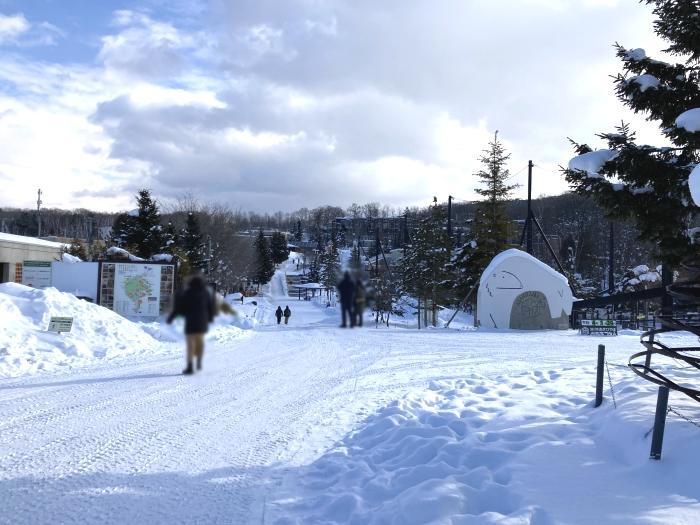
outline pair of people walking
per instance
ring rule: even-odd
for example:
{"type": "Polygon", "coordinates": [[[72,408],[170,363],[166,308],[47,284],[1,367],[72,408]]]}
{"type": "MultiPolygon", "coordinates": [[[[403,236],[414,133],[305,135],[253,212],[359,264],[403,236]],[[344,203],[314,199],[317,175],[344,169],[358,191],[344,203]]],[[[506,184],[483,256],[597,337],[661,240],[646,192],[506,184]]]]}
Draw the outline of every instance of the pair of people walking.
{"type": "Polygon", "coordinates": [[[287,305],[283,311],[279,305],[276,311],[275,310],[275,315],[277,319],[277,324],[280,324],[281,322],[282,317],[284,317],[284,325],[288,324],[289,317],[291,316],[291,311],[289,307],[287,305]]]}
{"type": "Polygon", "coordinates": [[[366,302],[366,290],[364,285],[361,280],[354,281],[348,271],[346,271],[343,278],[337,286],[340,297],[342,321],[341,327],[346,328],[349,320],[349,327],[359,326],[363,326],[363,315],[366,302]]]}
{"type": "Polygon", "coordinates": [[[196,358],[196,369],[201,371],[204,348],[204,337],[210,324],[213,320],[216,311],[214,294],[209,290],[204,279],[198,275],[194,275],[189,278],[187,285],[176,295],[173,308],[166,321],[170,325],[177,316],[184,316],[185,320],[186,352],[187,365],[183,372],[186,376],[194,373],[194,362],[196,358]]]}

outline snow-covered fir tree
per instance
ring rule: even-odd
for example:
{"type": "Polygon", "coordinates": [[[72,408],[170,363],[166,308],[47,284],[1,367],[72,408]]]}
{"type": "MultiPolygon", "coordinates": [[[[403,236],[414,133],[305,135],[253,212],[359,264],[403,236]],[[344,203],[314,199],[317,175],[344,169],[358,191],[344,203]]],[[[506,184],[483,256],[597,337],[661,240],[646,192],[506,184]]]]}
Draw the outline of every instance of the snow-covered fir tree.
{"type": "Polygon", "coordinates": [[[327,287],[327,288],[334,289],[339,280],[341,270],[338,252],[335,243],[331,243],[327,250],[320,254],[319,259],[319,268],[320,266],[319,277],[320,283],[327,287]]]}
{"type": "Polygon", "coordinates": [[[505,204],[516,185],[508,185],[510,174],[506,166],[510,156],[500,141],[496,132],[493,140],[479,158],[483,168],[476,174],[483,186],[475,189],[476,193],[485,198],[477,204],[468,241],[456,251],[453,264],[456,274],[456,292],[463,298],[478,281],[485,268],[493,257],[508,247],[508,232],[510,220],[505,211],[505,204]]]}
{"type": "Polygon", "coordinates": [[[162,245],[162,227],[160,223],[160,215],[156,201],[151,197],[150,190],[142,188],[136,196],[138,207],[136,215],[121,214],[117,219],[113,228],[113,239],[118,240],[117,244],[121,247],[126,246],[137,256],[147,259],[159,252],[162,245]]]}
{"type": "Polygon", "coordinates": [[[270,243],[271,256],[274,264],[280,264],[288,259],[290,251],[287,245],[287,241],[285,235],[280,232],[273,232],[270,243]]]}
{"type": "Polygon", "coordinates": [[[187,215],[185,226],[181,231],[179,237],[179,243],[184,253],[187,258],[192,269],[203,269],[205,262],[203,239],[198,217],[196,213],[191,211],[187,215]]]}
{"type": "Polygon", "coordinates": [[[665,51],[682,60],[673,64],[649,57],[642,48],[629,49],[617,44],[617,56],[621,59],[623,71],[616,77],[616,92],[621,102],[635,112],[644,114],[648,120],[657,122],[669,144],[654,146],[638,144],[632,131],[624,124],[612,132],[597,135],[607,142],[607,149],[593,151],[587,144],[575,144],[577,156],[570,161],[566,175],[567,180],[577,193],[592,195],[610,217],[634,220],[642,238],[655,244],[656,256],[672,267],[695,250],[688,231],[698,211],[689,191],[689,175],[698,162],[700,154],[700,22],[700,4],[695,0],[645,0],[647,4],[653,4],[656,18],[654,31],[669,44],[665,51]]]}
{"type": "Polygon", "coordinates": [[[256,263],[254,276],[254,280],[259,286],[268,283],[274,274],[274,264],[271,256],[269,244],[262,230],[260,230],[254,242],[256,257],[256,263]]]}
{"type": "Polygon", "coordinates": [[[428,304],[432,312],[431,323],[436,324],[435,314],[437,305],[447,301],[452,287],[448,265],[450,258],[450,241],[445,228],[446,213],[442,207],[435,205],[430,208],[428,216],[421,221],[412,238],[412,242],[402,262],[402,271],[405,289],[409,293],[420,300],[423,305],[428,304]]]}

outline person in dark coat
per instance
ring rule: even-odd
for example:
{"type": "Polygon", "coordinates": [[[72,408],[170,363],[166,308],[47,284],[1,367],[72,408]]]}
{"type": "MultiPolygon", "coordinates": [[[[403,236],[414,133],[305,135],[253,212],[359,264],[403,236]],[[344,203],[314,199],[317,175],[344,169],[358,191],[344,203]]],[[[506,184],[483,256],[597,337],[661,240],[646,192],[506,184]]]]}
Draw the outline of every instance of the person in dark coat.
{"type": "Polygon", "coordinates": [[[347,327],[347,318],[349,318],[351,328],[354,327],[354,319],[353,308],[355,285],[348,271],[346,271],[343,278],[337,286],[340,297],[342,316],[342,322],[341,327],[347,327]]]}
{"type": "Polygon", "coordinates": [[[281,308],[281,306],[278,306],[277,310],[275,311],[275,315],[277,319],[277,324],[279,324],[281,323],[281,319],[283,315],[283,311],[281,308]]]}
{"type": "Polygon", "coordinates": [[[182,373],[188,375],[194,373],[193,361],[196,356],[197,370],[201,370],[204,347],[204,337],[209,325],[213,320],[215,310],[214,299],[203,278],[198,275],[193,275],[189,280],[185,288],[176,295],[173,309],[167,319],[169,325],[176,316],[185,316],[185,330],[187,349],[187,366],[182,373]]]}
{"type": "Polygon", "coordinates": [[[291,316],[291,311],[289,307],[287,306],[286,306],[283,313],[284,317],[284,323],[285,325],[288,324],[289,317],[291,316]]]}

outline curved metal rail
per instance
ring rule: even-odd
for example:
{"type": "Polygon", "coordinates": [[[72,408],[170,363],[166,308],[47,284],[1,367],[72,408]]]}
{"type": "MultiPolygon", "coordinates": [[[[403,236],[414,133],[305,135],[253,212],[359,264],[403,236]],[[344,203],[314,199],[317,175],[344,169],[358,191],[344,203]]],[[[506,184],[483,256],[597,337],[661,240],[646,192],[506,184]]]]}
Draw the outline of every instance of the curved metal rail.
{"type": "MultiPolygon", "coordinates": [[[[700,345],[688,347],[670,347],[655,339],[659,334],[677,331],[689,331],[700,338],[700,323],[696,320],[692,322],[667,316],[658,317],[661,324],[660,328],[647,331],[642,335],[641,343],[646,349],[629,357],[628,365],[636,374],[648,381],[680,392],[700,403],[700,388],[694,388],[679,384],[668,376],[651,367],[651,359],[653,355],[669,358],[686,364],[700,370],[700,345]],[[642,357],[645,362],[638,362],[642,357]]],[[[688,306],[700,306],[700,255],[683,262],[682,266],[688,273],[688,278],[668,286],[668,293],[681,302],[688,306]]]]}

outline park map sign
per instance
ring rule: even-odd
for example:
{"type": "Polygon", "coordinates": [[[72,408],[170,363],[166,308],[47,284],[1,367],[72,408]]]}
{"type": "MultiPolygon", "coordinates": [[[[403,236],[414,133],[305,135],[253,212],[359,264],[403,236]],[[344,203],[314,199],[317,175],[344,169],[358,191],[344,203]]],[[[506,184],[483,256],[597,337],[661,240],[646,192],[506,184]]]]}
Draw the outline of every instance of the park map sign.
{"type": "Polygon", "coordinates": [[[159,313],[161,273],[161,265],[137,264],[116,264],[114,286],[114,311],[124,316],[149,317],[157,317],[159,313]]]}

